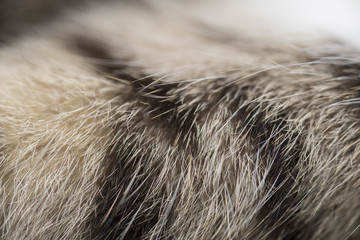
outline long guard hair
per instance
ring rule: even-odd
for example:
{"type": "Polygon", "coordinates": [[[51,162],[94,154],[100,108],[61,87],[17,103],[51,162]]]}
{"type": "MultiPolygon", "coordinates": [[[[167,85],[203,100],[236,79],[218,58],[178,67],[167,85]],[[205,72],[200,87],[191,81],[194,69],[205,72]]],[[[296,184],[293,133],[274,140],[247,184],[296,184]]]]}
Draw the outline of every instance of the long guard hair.
{"type": "Polygon", "coordinates": [[[276,25],[251,16],[250,12],[233,1],[131,1],[77,2],[78,6],[61,8],[72,1],[40,1],[21,1],[32,7],[42,6],[45,12],[58,15],[50,19],[40,14],[37,21],[29,22],[39,12],[23,13],[24,6],[11,7],[10,1],[3,2],[6,23],[2,28],[0,58],[0,240],[47,239],[139,239],[256,240],[260,239],[303,240],[360,240],[360,53],[358,48],[319,33],[301,34],[282,32],[276,25]]]}

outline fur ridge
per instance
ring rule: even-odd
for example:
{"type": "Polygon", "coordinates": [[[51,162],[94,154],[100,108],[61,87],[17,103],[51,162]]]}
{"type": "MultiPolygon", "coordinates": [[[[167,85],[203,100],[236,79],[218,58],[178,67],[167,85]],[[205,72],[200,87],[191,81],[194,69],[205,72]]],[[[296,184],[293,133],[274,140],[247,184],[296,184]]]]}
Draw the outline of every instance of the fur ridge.
{"type": "Polygon", "coordinates": [[[105,4],[89,2],[83,10],[66,9],[52,22],[36,26],[36,31],[27,32],[0,46],[0,239],[215,239],[334,239],[359,239],[360,210],[360,109],[360,57],[358,48],[323,35],[288,33],[251,16],[245,7],[230,12],[233,1],[200,1],[110,1],[105,4]]]}

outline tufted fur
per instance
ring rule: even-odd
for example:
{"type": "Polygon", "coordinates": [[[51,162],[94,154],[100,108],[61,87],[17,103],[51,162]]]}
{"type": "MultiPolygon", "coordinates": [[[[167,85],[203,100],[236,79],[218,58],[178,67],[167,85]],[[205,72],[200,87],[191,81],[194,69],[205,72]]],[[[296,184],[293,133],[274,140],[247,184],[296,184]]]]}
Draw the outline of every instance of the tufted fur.
{"type": "Polygon", "coordinates": [[[65,10],[52,23],[35,25],[20,36],[4,31],[0,57],[0,239],[230,239],[359,239],[360,210],[360,57],[358,49],[325,36],[289,33],[251,16],[250,12],[238,5],[231,12],[234,2],[220,3],[215,1],[171,3],[163,1],[123,2],[103,5],[92,3],[82,10],[65,10]]]}

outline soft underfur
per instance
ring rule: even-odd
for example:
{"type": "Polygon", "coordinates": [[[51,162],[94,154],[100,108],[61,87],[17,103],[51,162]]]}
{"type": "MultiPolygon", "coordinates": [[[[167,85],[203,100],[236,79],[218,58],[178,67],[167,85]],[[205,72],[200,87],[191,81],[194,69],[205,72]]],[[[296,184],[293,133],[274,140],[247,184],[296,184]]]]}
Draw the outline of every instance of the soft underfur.
{"type": "MultiPolygon", "coordinates": [[[[53,18],[33,24],[9,21],[3,32],[0,59],[0,240],[43,239],[288,239],[360,239],[360,55],[357,49],[322,36],[286,34],[267,22],[263,23],[233,1],[212,1],[121,1],[91,2],[80,8],[64,8],[53,18]],[[8,32],[12,25],[16,30],[8,32]]],[[[18,11],[25,20],[36,14],[11,8],[12,20],[18,11]]],[[[44,1],[32,1],[33,6],[43,6],[44,1]]]]}

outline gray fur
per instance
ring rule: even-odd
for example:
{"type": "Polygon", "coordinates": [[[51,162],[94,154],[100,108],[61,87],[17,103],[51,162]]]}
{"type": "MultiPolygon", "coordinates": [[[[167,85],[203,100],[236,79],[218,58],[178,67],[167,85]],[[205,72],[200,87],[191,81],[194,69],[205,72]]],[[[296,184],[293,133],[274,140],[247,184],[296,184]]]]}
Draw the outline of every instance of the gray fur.
{"type": "Polygon", "coordinates": [[[240,9],[239,14],[231,15],[231,6],[217,1],[171,3],[160,1],[142,1],[142,3],[116,2],[103,5],[93,3],[83,10],[68,10],[55,22],[36,27],[36,32],[30,32],[2,46],[0,52],[0,239],[250,239],[360,239],[360,142],[360,57],[358,49],[322,36],[273,32],[276,27],[253,19],[240,9]]]}

